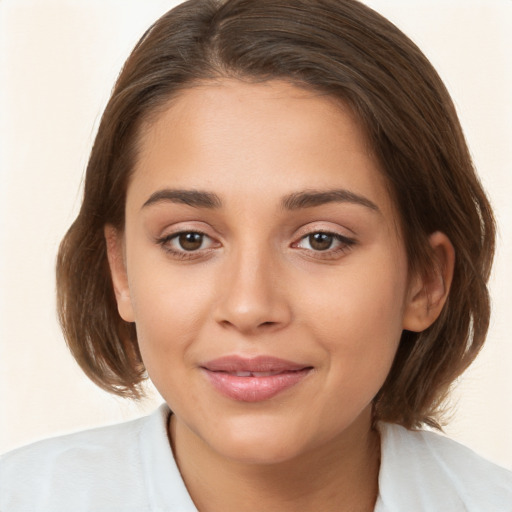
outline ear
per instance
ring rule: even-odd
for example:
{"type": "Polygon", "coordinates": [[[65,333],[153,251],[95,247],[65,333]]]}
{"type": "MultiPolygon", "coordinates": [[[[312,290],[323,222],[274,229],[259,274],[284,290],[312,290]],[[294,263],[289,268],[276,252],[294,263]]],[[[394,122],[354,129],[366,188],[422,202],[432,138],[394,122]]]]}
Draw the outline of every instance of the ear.
{"type": "Polygon", "coordinates": [[[430,272],[412,277],[407,294],[403,322],[403,329],[416,332],[420,332],[430,327],[439,316],[448,297],[453,275],[455,260],[455,251],[448,237],[443,232],[435,232],[429,236],[429,242],[433,252],[434,262],[434,268],[430,272]]]}
{"type": "Polygon", "coordinates": [[[107,253],[111,276],[117,303],[119,313],[122,319],[128,322],[134,322],[134,315],[128,281],[124,251],[123,236],[118,230],[111,225],[106,225],[104,229],[104,234],[106,241],[107,253]]]}

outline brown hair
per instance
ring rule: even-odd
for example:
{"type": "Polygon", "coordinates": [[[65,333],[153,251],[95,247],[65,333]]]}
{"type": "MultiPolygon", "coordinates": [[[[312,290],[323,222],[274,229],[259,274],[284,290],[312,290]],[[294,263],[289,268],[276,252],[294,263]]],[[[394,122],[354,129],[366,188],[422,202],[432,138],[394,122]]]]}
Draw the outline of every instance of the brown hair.
{"type": "Polygon", "coordinates": [[[190,0],[169,11],[146,32],[127,60],[104,112],[87,168],[83,203],[79,214],[61,244],[57,266],[58,304],[61,323],[72,353],[88,376],[103,389],[124,396],[140,397],[144,368],[138,348],[134,325],[124,322],[118,314],[106,254],[104,227],[108,222],[122,229],[127,185],[137,151],[137,136],[142,122],[181,91],[197,82],[222,77],[256,81],[280,79],[325,93],[350,106],[363,126],[397,205],[411,269],[428,273],[434,265],[427,236],[438,229],[449,237],[456,251],[454,277],[448,301],[436,323],[422,333],[404,332],[390,374],[374,402],[377,419],[399,423],[411,429],[424,423],[436,425],[439,408],[451,384],[473,360],[484,342],[490,316],[487,282],[493,257],[495,230],[491,208],[476,175],[452,101],[437,73],[419,49],[389,21],[355,0],[190,0]]]}

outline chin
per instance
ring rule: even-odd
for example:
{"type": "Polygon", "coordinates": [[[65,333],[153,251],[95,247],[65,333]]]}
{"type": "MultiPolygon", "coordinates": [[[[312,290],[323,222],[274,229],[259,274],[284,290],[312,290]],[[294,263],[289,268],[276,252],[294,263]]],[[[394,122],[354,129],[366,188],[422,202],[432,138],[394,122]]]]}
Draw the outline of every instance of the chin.
{"type": "Polygon", "coordinates": [[[283,439],[264,439],[260,437],[260,439],[246,439],[230,443],[228,446],[219,446],[218,454],[225,458],[241,464],[250,465],[268,465],[285,463],[298,457],[302,452],[299,446],[290,446],[290,443],[283,443],[283,439]]]}
{"type": "Polygon", "coordinates": [[[219,424],[217,430],[210,439],[205,439],[213,450],[223,457],[244,464],[260,465],[277,464],[292,460],[306,451],[309,443],[304,435],[304,429],[298,428],[291,422],[284,426],[281,421],[270,418],[254,421],[248,418],[242,419],[238,418],[238,421],[230,421],[226,423],[219,424]]]}

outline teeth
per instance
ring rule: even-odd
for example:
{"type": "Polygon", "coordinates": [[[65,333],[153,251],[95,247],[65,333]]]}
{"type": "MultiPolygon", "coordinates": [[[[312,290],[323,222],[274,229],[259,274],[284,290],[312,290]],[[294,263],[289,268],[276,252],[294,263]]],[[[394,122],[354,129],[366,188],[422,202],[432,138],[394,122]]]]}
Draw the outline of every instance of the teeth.
{"type": "Polygon", "coordinates": [[[235,373],[235,375],[238,377],[247,377],[251,376],[251,372],[248,372],[240,371],[235,373]]]}
{"type": "Polygon", "coordinates": [[[239,371],[234,373],[235,376],[240,377],[264,377],[273,376],[278,374],[282,372],[253,372],[243,371],[239,371]]]}

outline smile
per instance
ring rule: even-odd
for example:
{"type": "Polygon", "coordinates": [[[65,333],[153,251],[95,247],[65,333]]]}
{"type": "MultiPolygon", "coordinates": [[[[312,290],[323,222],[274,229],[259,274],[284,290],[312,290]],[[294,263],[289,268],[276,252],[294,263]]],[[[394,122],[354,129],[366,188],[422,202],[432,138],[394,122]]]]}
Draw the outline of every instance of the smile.
{"type": "Polygon", "coordinates": [[[267,400],[292,387],[299,383],[310,373],[313,368],[292,362],[272,357],[262,356],[256,358],[248,359],[237,356],[229,356],[204,363],[201,368],[214,388],[223,395],[234,400],[246,402],[258,402],[267,400]]]}
{"type": "Polygon", "coordinates": [[[266,377],[273,376],[283,373],[281,372],[252,372],[240,371],[238,372],[234,372],[234,375],[238,377],[266,377]]]}

